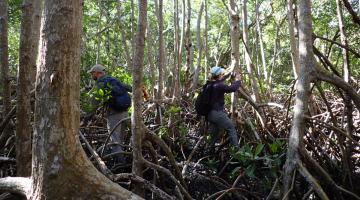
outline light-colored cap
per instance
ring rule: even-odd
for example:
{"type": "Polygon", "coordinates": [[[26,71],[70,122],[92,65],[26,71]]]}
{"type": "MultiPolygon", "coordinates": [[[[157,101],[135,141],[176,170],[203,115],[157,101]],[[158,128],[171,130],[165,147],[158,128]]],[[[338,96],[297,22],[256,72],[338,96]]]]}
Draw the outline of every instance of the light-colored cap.
{"type": "Polygon", "coordinates": [[[99,64],[95,64],[95,65],[91,67],[91,69],[87,71],[87,73],[96,72],[104,72],[105,71],[105,67],[99,64]]]}
{"type": "Polygon", "coordinates": [[[225,70],[225,69],[218,66],[215,66],[211,68],[210,72],[212,75],[213,76],[217,76],[226,71],[225,70]]]}

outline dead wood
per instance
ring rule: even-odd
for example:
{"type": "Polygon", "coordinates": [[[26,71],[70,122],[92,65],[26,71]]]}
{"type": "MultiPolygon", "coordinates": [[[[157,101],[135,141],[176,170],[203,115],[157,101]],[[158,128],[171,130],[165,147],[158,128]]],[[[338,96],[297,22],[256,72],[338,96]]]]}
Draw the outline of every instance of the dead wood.
{"type": "Polygon", "coordinates": [[[166,200],[175,200],[176,198],[166,193],[162,190],[157,187],[153,184],[148,181],[147,180],[133,174],[129,173],[121,173],[123,174],[118,174],[114,175],[114,181],[118,181],[124,179],[129,179],[132,181],[142,183],[144,187],[154,193],[156,197],[166,200]]]}
{"type": "Polygon", "coordinates": [[[84,136],[80,130],[79,132],[80,138],[81,138],[84,143],[85,143],[88,150],[94,158],[95,160],[96,165],[100,171],[101,172],[110,179],[112,180],[113,178],[113,174],[107,167],[104,162],[96,152],[91,146],[87,140],[84,136]]]}

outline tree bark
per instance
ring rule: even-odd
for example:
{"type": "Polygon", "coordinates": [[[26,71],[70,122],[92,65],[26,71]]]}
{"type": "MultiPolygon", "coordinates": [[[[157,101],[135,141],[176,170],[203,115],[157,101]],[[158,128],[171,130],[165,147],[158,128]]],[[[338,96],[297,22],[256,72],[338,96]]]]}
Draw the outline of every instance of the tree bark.
{"type": "Polygon", "coordinates": [[[191,26],[191,1],[189,0],[187,0],[187,14],[186,23],[185,40],[186,58],[185,80],[185,90],[187,91],[190,87],[191,82],[190,77],[190,71],[194,70],[193,69],[193,64],[192,66],[193,60],[193,46],[191,38],[191,34],[190,30],[191,26]]]}
{"type": "Polygon", "coordinates": [[[186,5],[185,0],[182,0],[182,24],[180,40],[178,56],[178,62],[177,60],[179,67],[179,87],[181,87],[180,82],[180,76],[181,70],[180,70],[182,66],[182,58],[184,46],[185,40],[186,18],[186,5]]]}
{"type": "Polygon", "coordinates": [[[174,100],[178,97],[180,96],[180,65],[179,61],[180,61],[179,55],[180,49],[179,30],[179,16],[178,11],[179,13],[178,4],[178,0],[175,0],[173,1],[174,5],[173,11],[174,27],[174,63],[172,72],[173,74],[173,80],[172,87],[173,85],[172,95],[174,100]]]}
{"type": "Polygon", "coordinates": [[[132,0],[130,1],[131,5],[131,16],[130,21],[131,19],[131,57],[134,58],[135,50],[135,22],[135,7],[134,0],[132,0]]]}
{"type": "Polygon", "coordinates": [[[17,103],[17,110],[16,141],[17,175],[26,177],[31,175],[31,136],[32,132],[31,119],[31,96],[30,92],[35,81],[37,52],[38,52],[39,38],[40,29],[41,9],[43,1],[35,0],[24,0],[22,7],[23,11],[22,15],[22,19],[20,39],[20,46],[18,74],[17,103]]]}
{"type": "Polygon", "coordinates": [[[11,106],[10,97],[11,96],[10,91],[9,69],[8,52],[8,4],[6,0],[0,0],[0,59],[1,81],[2,86],[3,108],[3,117],[5,117],[7,113],[11,110],[11,106]]]}
{"type": "Polygon", "coordinates": [[[33,151],[32,190],[28,195],[29,199],[43,200],[48,199],[140,199],[141,198],[117,185],[98,172],[86,156],[77,137],[79,126],[79,109],[80,48],[82,4],[81,0],[46,0],[43,12],[40,55],[40,64],[37,70],[35,111],[35,126],[33,151]]]}
{"type": "MultiPolygon", "coordinates": [[[[142,146],[142,142],[144,135],[144,131],[142,128],[142,89],[143,67],[144,54],[145,42],[145,36],[147,24],[147,0],[139,0],[138,4],[139,8],[138,17],[138,24],[137,33],[135,39],[135,52],[133,70],[132,75],[133,79],[132,86],[132,92],[133,94],[131,124],[132,135],[133,159],[132,173],[137,176],[142,177],[143,165],[142,146]]],[[[134,192],[142,196],[143,190],[141,189],[141,185],[137,184],[135,185],[134,192]]]]}
{"type": "Polygon", "coordinates": [[[203,46],[204,52],[204,77],[205,83],[207,79],[208,81],[208,67],[209,69],[208,62],[209,57],[208,46],[208,23],[209,19],[208,12],[208,0],[204,0],[204,8],[205,12],[204,14],[205,20],[204,37],[204,48],[203,46]]]}
{"type": "Polygon", "coordinates": [[[243,0],[243,7],[242,11],[243,17],[243,39],[245,51],[245,60],[249,77],[254,95],[254,100],[255,102],[259,102],[260,100],[259,92],[258,90],[257,83],[253,70],[253,66],[251,62],[250,53],[249,45],[248,34],[247,14],[247,0],[243,0]]]}
{"type": "Polygon", "coordinates": [[[158,99],[162,98],[163,94],[164,82],[163,78],[165,63],[165,48],[163,32],[163,0],[159,0],[158,7],[159,5],[158,14],[158,38],[159,45],[158,52],[159,56],[158,61],[158,94],[157,99],[158,99]]]}
{"type": "MultiPolygon", "coordinates": [[[[101,62],[100,58],[101,50],[101,36],[100,34],[97,38],[96,45],[97,43],[96,52],[96,59],[95,63],[97,64],[101,62]]],[[[103,12],[101,6],[101,0],[98,0],[97,3],[99,10],[100,14],[99,15],[97,27],[97,33],[100,33],[101,29],[101,27],[103,12]]]]}
{"type": "MultiPolygon", "coordinates": [[[[344,182],[348,180],[352,189],[353,187],[352,181],[351,158],[351,143],[344,143],[344,137],[339,135],[338,139],[343,161],[343,167],[345,174],[344,178],[344,182]]],[[[352,115],[353,109],[351,98],[348,94],[344,94],[344,101],[345,107],[344,111],[346,124],[346,130],[348,135],[352,137],[353,127],[353,119],[352,115]]],[[[345,27],[344,25],[342,5],[340,0],[336,0],[337,8],[337,12],[338,22],[340,34],[341,44],[344,46],[348,46],[345,27]]],[[[345,82],[349,83],[350,75],[349,57],[347,49],[343,48],[342,47],[343,63],[343,77],[345,82]]]]}
{"type": "Polygon", "coordinates": [[[197,29],[196,35],[198,52],[197,59],[197,65],[194,71],[193,79],[192,84],[192,89],[194,90],[198,87],[199,75],[201,70],[201,66],[202,48],[201,31],[201,21],[202,15],[204,8],[204,0],[202,0],[200,6],[200,8],[197,20],[197,26],[196,31],[197,29]]]}
{"type": "MultiPolygon", "coordinates": [[[[8,40],[8,4],[6,0],[0,0],[0,80],[2,89],[1,93],[2,97],[2,105],[3,107],[2,112],[2,116],[4,119],[11,110],[11,93],[10,89],[9,68],[9,63],[8,40]]],[[[6,125],[1,133],[0,138],[0,149],[3,149],[5,144],[9,137],[13,134],[8,123],[6,125]]]]}
{"type": "MultiPolygon", "coordinates": [[[[236,72],[240,72],[240,57],[239,40],[240,36],[239,27],[240,18],[239,15],[239,11],[236,5],[236,1],[232,0],[229,0],[227,9],[228,9],[229,16],[230,22],[230,30],[231,50],[231,67],[230,65],[231,70],[236,72]]],[[[231,96],[231,113],[235,113],[235,106],[237,101],[236,94],[237,93],[232,93],[231,96]]],[[[231,115],[234,116],[236,115],[231,115]]]]}
{"type": "MultiPolygon", "coordinates": [[[[290,187],[292,175],[297,163],[299,159],[299,150],[303,145],[303,137],[305,129],[305,121],[304,116],[308,108],[308,103],[310,95],[310,84],[314,67],[315,62],[312,47],[312,32],[311,9],[311,0],[300,0],[299,3],[299,50],[300,72],[298,80],[297,89],[296,100],[294,110],[294,114],[292,126],[289,138],[287,156],[286,162],[284,166],[284,177],[283,181],[284,183],[283,194],[287,193],[290,187]]],[[[287,195],[285,199],[289,199],[287,195]]]]}
{"type": "Polygon", "coordinates": [[[288,18],[288,24],[290,40],[291,53],[292,63],[293,69],[294,79],[297,79],[297,77],[300,71],[299,61],[299,57],[298,42],[295,36],[294,14],[293,5],[293,0],[288,0],[287,4],[288,12],[287,14],[288,18]]]}
{"type": "Polygon", "coordinates": [[[256,25],[259,41],[261,57],[262,64],[263,68],[263,72],[264,80],[267,81],[268,79],[268,69],[266,63],[266,59],[264,46],[262,36],[261,26],[260,21],[260,15],[259,8],[262,2],[257,2],[256,4],[256,8],[255,12],[256,16],[256,25]]]}

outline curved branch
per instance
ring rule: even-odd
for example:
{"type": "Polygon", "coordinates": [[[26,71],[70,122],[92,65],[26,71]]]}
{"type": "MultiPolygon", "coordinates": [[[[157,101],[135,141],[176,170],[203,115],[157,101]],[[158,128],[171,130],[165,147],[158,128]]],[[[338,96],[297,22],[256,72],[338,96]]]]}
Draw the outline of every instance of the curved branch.
{"type": "Polygon", "coordinates": [[[184,196],[185,194],[186,199],[192,200],[193,198],[191,196],[178,180],[175,178],[169,170],[159,165],[157,165],[148,161],[143,158],[142,159],[142,163],[144,163],[144,165],[151,168],[161,172],[165,174],[178,186],[181,191],[184,196]]]}
{"type": "Polygon", "coordinates": [[[175,200],[175,197],[171,196],[151,183],[147,180],[135,175],[136,174],[128,173],[122,173],[120,174],[116,174],[114,177],[114,181],[118,181],[122,179],[129,179],[133,181],[143,183],[145,188],[156,194],[156,196],[160,198],[160,199],[169,200],[175,200]]]}
{"type": "Polygon", "coordinates": [[[318,68],[317,69],[314,74],[315,74],[315,77],[319,80],[325,81],[334,85],[339,88],[340,88],[346,92],[350,97],[353,101],[358,110],[360,111],[360,96],[352,87],[352,86],[339,77],[335,75],[318,68]]]}
{"type": "Polygon", "coordinates": [[[358,53],[354,50],[350,48],[349,47],[337,42],[330,39],[326,38],[313,34],[314,37],[317,38],[327,41],[333,44],[335,44],[347,50],[352,53],[357,57],[360,58],[360,54],[358,53]]]}
{"type": "Polygon", "coordinates": [[[318,194],[321,199],[325,200],[329,200],[329,198],[323,190],[321,186],[318,182],[310,173],[306,168],[301,161],[302,160],[298,160],[297,163],[299,170],[299,171],[304,177],[312,186],[316,193],[318,194]]]}
{"type": "Polygon", "coordinates": [[[186,184],[183,178],[180,170],[172,153],[170,148],[168,146],[160,137],[150,130],[144,125],[144,127],[146,131],[147,132],[146,137],[148,140],[153,142],[159,145],[165,153],[166,153],[169,160],[174,169],[176,177],[178,178],[183,186],[186,187],[186,184]]]}

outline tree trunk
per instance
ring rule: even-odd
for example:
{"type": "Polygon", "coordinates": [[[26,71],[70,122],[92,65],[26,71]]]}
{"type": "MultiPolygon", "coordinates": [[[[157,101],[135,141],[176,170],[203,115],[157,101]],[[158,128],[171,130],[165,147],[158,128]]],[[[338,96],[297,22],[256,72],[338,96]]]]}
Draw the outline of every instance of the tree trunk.
{"type": "Polygon", "coordinates": [[[259,93],[257,85],[257,83],[253,70],[253,66],[251,62],[250,53],[249,45],[248,34],[247,14],[247,0],[243,0],[243,13],[242,11],[243,17],[243,39],[245,51],[245,60],[249,77],[254,95],[254,101],[256,102],[260,101],[259,93]]]}
{"type": "MultiPolygon", "coordinates": [[[[343,161],[343,166],[345,174],[344,179],[344,185],[347,179],[352,189],[353,187],[352,181],[351,158],[351,154],[352,150],[351,147],[351,143],[344,143],[344,136],[339,136],[338,139],[343,161]]],[[[353,125],[353,119],[352,115],[353,109],[351,98],[348,94],[344,94],[344,101],[345,107],[344,112],[346,119],[346,130],[348,135],[351,136],[354,128],[353,125]]],[[[342,5],[340,0],[336,0],[337,8],[337,14],[340,34],[341,44],[346,47],[348,46],[346,34],[343,17],[342,5]]],[[[343,62],[343,77],[345,82],[349,83],[350,72],[348,52],[346,48],[342,48],[343,62]]]]}
{"type": "Polygon", "coordinates": [[[79,110],[80,48],[82,4],[82,0],[65,0],[61,1],[47,0],[45,4],[41,36],[40,64],[37,70],[35,111],[35,126],[33,151],[32,190],[28,198],[37,200],[54,199],[139,199],[141,198],[112,182],[99,172],[87,158],[81,146],[78,138],[79,122],[79,110]]]}
{"type": "MultiPolygon", "coordinates": [[[[6,118],[5,117],[11,110],[11,93],[10,88],[9,69],[9,65],[8,42],[8,5],[6,0],[0,0],[0,76],[2,91],[2,107],[3,105],[2,114],[2,118],[6,118]]],[[[4,130],[0,132],[0,149],[4,148],[5,144],[8,139],[12,134],[12,130],[11,130],[9,125],[6,125],[4,130]]]]}
{"type": "MultiPolygon", "coordinates": [[[[96,62],[95,60],[96,64],[97,64],[101,62],[100,58],[101,50],[101,34],[99,34],[97,38],[96,45],[97,43],[96,52],[96,62]]],[[[101,27],[103,12],[101,6],[101,0],[98,0],[97,3],[99,10],[100,14],[99,15],[97,27],[97,33],[100,33],[101,29],[101,27]]]]}
{"type": "Polygon", "coordinates": [[[194,73],[192,83],[192,90],[194,90],[198,87],[199,73],[200,75],[201,65],[202,48],[201,33],[201,21],[202,15],[204,8],[204,0],[202,0],[201,3],[199,13],[197,20],[197,29],[196,35],[198,52],[197,59],[197,65],[194,71],[194,73]]]}
{"type": "Polygon", "coordinates": [[[131,54],[130,56],[129,48],[127,43],[126,36],[124,30],[124,28],[120,26],[123,22],[121,20],[121,0],[118,0],[117,13],[118,17],[118,21],[120,33],[123,47],[125,55],[126,62],[127,64],[127,69],[129,70],[133,68],[132,65],[133,65],[132,58],[133,55],[131,54]]]}
{"type": "MultiPolygon", "coordinates": [[[[290,188],[292,176],[297,162],[299,158],[299,149],[303,147],[303,137],[305,129],[305,121],[304,116],[308,108],[308,103],[310,95],[310,84],[315,63],[314,58],[312,47],[312,32],[311,9],[311,5],[310,0],[300,0],[299,3],[299,45],[300,53],[299,51],[300,71],[297,87],[296,102],[295,101],[294,114],[293,121],[288,144],[287,158],[286,162],[284,166],[284,189],[283,194],[286,194],[290,188]]],[[[285,199],[289,199],[287,195],[285,199]]]]}
{"type": "Polygon", "coordinates": [[[31,96],[30,92],[35,81],[36,67],[36,63],[39,41],[40,25],[42,1],[36,0],[24,0],[22,10],[23,8],[20,41],[18,77],[17,100],[17,112],[16,141],[17,171],[17,175],[27,177],[31,175],[31,136],[32,132],[31,119],[31,96]]]}
{"type": "Polygon", "coordinates": [[[191,34],[190,30],[191,26],[191,1],[189,0],[187,0],[187,14],[186,23],[185,40],[186,58],[185,80],[185,90],[187,91],[189,88],[191,83],[190,76],[190,71],[194,70],[193,69],[192,63],[193,59],[193,46],[191,38],[191,34]]]}
{"type": "Polygon", "coordinates": [[[165,47],[163,33],[163,0],[159,0],[159,4],[158,15],[158,29],[159,27],[158,34],[158,39],[159,45],[158,52],[159,56],[158,61],[158,94],[157,98],[159,99],[163,97],[164,82],[163,78],[164,78],[163,74],[165,65],[165,47]]]}
{"type": "MultiPolygon", "coordinates": [[[[143,69],[143,65],[145,42],[145,38],[147,19],[147,0],[139,0],[138,5],[139,5],[138,20],[138,24],[137,33],[135,39],[135,47],[134,62],[132,74],[133,79],[132,86],[132,92],[133,94],[131,124],[132,135],[133,159],[132,173],[142,178],[143,165],[142,160],[142,140],[144,136],[144,131],[142,128],[142,87],[143,69]]],[[[135,193],[142,195],[143,191],[140,185],[136,185],[134,189],[135,193]]]]}
{"type": "MultiPolygon", "coordinates": [[[[147,56],[149,69],[150,85],[152,95],[155,96],[157,92],[155,85],[157,84],[156,81],[156,68],[154,60],[154,55],[157,49],[157,45],[153,45],[157,43],[154,40],[154,36],[151,28],[149,24],[147,24],[147,29],[146,36],[147,40],[146,42],[148,47],[147,56]]],[[[156,97],[153,98],[156,99],[156,97]]]]}
{"type": "Polygon", "coordinates": [[[181,69],[180,71],[182,64],[182,57],[184,46],[185,41],[185,37],[186,19],[186,5],[185,0],[182,0],[182,23],[181,34],[179,48],[178,58],[179,72],[179,87],[181,88],[180,81],[180,77],[181,69]]]}
{"type": "Polygon", "coordinates": [[[263,68],[263,72],[264,80],[267,81],[268,79],[268,69],[266,64],[266,60],[265,51],[263,43],[261,27],[260,22],[260,15],[259,8],[262,2],[257,2],[255,11],[256,17],[256,25],[259,41],[261,57],[262,64],[263,68]]]}
{"type": "MultiPolygon", "coordinates": [[[[234,71],[236,72],[240,72],[240,59],[239,38],[240,38],[239,25],[240,19],[238,11],[236,4],[234,0],[229,0],[228,7],[229,16],[230,22],[230,30],[231,50],[231,64],[230,68],[234,71]]],[[[237,93],[232,93],[231,96],[231,113],[235,113],[235,106],[237,101],[236,94],[237,93]]],[[[231,115],[234,116],[236,115],[231,115]]]]}
{"type": "Polygon", "coordinates": [[[179,49],[180,44],[179,37],[179,23],[178,4],[178,0],[174,0],[173,16],[174,20],[174,59],[173,72],[172,70],[173,76],[173,80],[172,87],[173,85],[172,95],[174,100],[178,97],[180,96],[180,72],[179,53],[180,47],[179,49]]]}
{"type": "Polygon", "coordinates": [[[204,37],[204,48],[203,46],[204,52],[204,67],[204,75],[205,83],[207,79],[208,81],[208,67],[209,69],[208,62],[209,57],[208,46],[208,23],[209,19],[208,12],[208,0],[204,0],[205,20],[204,37]]]}
{"type": "Polygon", "coordinates": [[[3,117],[5,117],[7,113],[11,110],[10,93],[9,67],[8,59],[8,4],[6,0],[0,0],[0,59],[1,81],[2,86],[3,110],[3,117]]]}
{"type": "Polygon", "coordinates": [[[295,33],[294,16],[293,4],[293,0],[288,0],[287,9],[288,7],[288,14],[287,12],[288,18],[288,24],[290,40],[291,54],[292,62],[294,77],[296,80],[300,71],[299,60],[299,56],[298,43],[295,37],[295,33]]]}
{"type": "Polygon", "coordinates": [[[135,25],[136,27],[135,22],[135,5],[134,0],[130,0],[131,14],[130,18],[131,30],[131,57],[134,58],[135,44],[135,25]]]}

